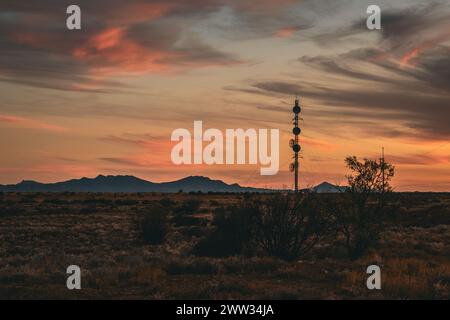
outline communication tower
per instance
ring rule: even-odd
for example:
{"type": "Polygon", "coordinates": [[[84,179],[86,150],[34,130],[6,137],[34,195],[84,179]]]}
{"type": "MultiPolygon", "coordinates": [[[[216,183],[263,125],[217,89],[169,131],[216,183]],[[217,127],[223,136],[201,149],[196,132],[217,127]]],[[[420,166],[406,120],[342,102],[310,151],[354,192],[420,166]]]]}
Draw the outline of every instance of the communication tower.
{"type": "Polygon", "coordinates": [[[295,100],[295,104],[293,110],[294,115],[293,122],[294,127],[292,131],[294,135],[294,138],[290,140],[290,146],[294,153],[294,162],[290,164],[290,171],[294,173],[294,189],[297,194],[298,190],[298,181],[299,159],[299,153],[301,149],[299,142],[299,136],[301,132],[299,125],[299,116],[301,112],[300,101],[298,95],[295,100]]]}

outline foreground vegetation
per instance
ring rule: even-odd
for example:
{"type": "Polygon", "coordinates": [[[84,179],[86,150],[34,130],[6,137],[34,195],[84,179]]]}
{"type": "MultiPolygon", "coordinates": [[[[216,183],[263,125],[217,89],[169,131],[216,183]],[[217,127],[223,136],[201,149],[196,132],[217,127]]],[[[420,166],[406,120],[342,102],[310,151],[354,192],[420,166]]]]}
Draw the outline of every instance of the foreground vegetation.
{"type": "Polygon", "coordinates": [[[0,298],[119,298],[166,299],[182,298],[199,299],[247,299],[251,298],[290,299],[318,298],[323,299],[383,298],[406,299],[449,299],[450,292],[450,194],[396,194],[396,214],[391,215],[380,231],[378,240],[357,257],[350,254],[342,230],[330,228],[329,219],[335,219],[334,215],[326,216],[329,203],[345,203],[346,194],[328,195],[306,195],[299,201],[308,201],[325,211],[320,220],[299,220],[289,226],[307,237],[291,238],[297,241],[290,251],[280,254],[290,241],[282,240],[275,242],[278,250],[271,250],[266,241],[278,233],[273,230],[274,209],[287,205],[285,198],[275,195],[280,203],[273,202],[273,195],[207,194],[176,194],[168,196],[155,194],[0,194],[0,298]],[[67,265],[78,264],[82,270],[82,290],[68,291],[65,286],[67,265]],[[369,291],[366,287],[366,267],[372,263],[382,267],[382,290],[369,291]],[[248,210],[263,210],[265,219],[258,219],[248,210]],[[272,215],[263,208],[272,202],[270,207],[272,215]]]}

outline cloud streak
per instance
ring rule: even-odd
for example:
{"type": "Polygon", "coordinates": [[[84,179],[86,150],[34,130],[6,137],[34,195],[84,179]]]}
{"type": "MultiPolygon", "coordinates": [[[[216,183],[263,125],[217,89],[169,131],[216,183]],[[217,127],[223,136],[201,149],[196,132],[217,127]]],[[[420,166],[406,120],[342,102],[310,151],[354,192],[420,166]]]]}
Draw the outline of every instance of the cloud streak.
{"type": "Polygon", "coordinates": [[[61,126],[56,125],[47,123],[42,121],[22,117],[7,115],[0,114],[0,122],[9,124],[13,126],[25,128],[42,130],[54,132],[65,132],[69,130],[61,126]]]}

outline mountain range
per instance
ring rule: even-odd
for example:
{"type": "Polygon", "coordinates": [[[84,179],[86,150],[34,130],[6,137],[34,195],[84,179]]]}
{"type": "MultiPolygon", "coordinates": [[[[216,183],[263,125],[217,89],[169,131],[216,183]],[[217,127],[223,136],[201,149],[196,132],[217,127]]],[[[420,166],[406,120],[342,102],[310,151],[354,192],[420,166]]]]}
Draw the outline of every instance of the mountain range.
{"type": "MultiPolygon", "coordinates": [[[[112,192],[124,193],[145,192],[175,193],[180,191],[187,192],[269,192],[274,190],[260,188],[244,187],[237,184],[228,184],[220,180],[214,180],[207,177],[199,176],[190,176],[175,181],[158,183],[152,182],[128,175],[119,175],[115,176],[109,175],[99,175],[94,178],[88,178],[74,179],[66,181],[53,183],[42,183],[29,180],[25,180],[17,184],[5,185],[0,185],[0,192],[112,192]]],[[[340,192],[342,187],[338,187],[326,182],[325,182],[311,189],[314,192],[340,192]]]]}

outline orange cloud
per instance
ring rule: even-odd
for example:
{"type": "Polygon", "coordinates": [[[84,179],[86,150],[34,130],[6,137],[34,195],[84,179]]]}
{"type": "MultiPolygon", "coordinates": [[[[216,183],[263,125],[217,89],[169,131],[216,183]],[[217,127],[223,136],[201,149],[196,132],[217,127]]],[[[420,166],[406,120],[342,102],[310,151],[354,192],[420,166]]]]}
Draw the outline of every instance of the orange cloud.
{"type": "Polygon", "coordinates": [[[158,47],[158,44],[148,46],[148,41],[145,45],[130,37],[128,27],[113,27],[105,30],[100,33],[93,36],[82,46],[71,51],[74,58],[84,63],[88,66],[91,78],[99,80],[105,77],[119,75],[141,75],[151,73],[166,73],[183,70],[187,68],[198,67],[223,66],[233,64],[239,64],[244,63],[232,55],[226,54],[193,39],[188,46],[180,48],[173,45],[158,47]]]}
{"type": "Polygon", "coordinates": [[[167,66],[157,61],[175,54],[156,50],[150,50],[131,40],[126,38],[126,27],[115,27],[108,29],[93,37],[83,46],[74,50],[73,55],[76,59],[82,60],[92,65],[91,74],[98,76],[104,76],[127,73],[136,74],[142,74],[150,72],[161,72],[167,69],[167,66]]]}
{"type": "Polygon", "coordinates": [[[303,136],[300,139],[300,145],[307,145],[317,147],[321,149],[326,151],[330,151],[335,149],[335,146],[325,141],[320,140],[318,139],[314,139],[303,136]]]}
{"type": "Polygon", "coordinates": [[[293,36],[295,32],[296,32],[300,29],[298,27],[294,26],[289,26],[287,27],[281,28],[277,31],[275,32],[274,36],[282,38],[287,38],[293,36]]]}
{"type": "Polygon", "coordinates": [[[400,62],[400,67],[403,68],[408,67],[412,67],[416,65],[417,63],[417,61],[413,62],[410,61],[416,58],[417,58],[420,53],[422,49],[418,47],[407,53],[405,55],[401,57],[400,62]]]}
{"type": "Polygon", "coordinates": [[[138,148],[138,150],[131,154],[128,152],[123,156],[108,156],[99,158],[98,160],[104,161],[118,165],[124,165],[128,167],[155,168],[165,168],[174,167],[170,159],[170,153],[173,146],[174,142],[170,141],[169,138],[166,139],[159,137],[152,138],[143,136],[142,137],[130,135],[125,135],[123,136],[109,136],[100,139],[102,140],[120,144],[127,145],[138,148]]]}
{"type": "Polygon", "coordinates": [[[438,44],[449,39],[450,39],[450,33],[445,33],[431,40],[422,43],[418,46],[410,51],[404,54],[400,59],[400,67],[403,68],[410,67],[414,67],[416,66],[418,61],[417,60],[420,55],[426,50],[430,49],[434,47],[438,44]]]}
{"type": "Polygon", "coordinates": [[[4,122],[8,123],[15,124],[22,127],[34,129],[39,129],[49,131],[62,132],[67,130],[66,128],[59,126],[50,124],[43,122],[37,120],[14,116],[4,115],[0,115],[0,122],[4,122]]]}
{"type": "Polygon", "coordinates": [[[124,36],[125,28],[120,28],[116,27],[118,28],[113,28],[109,29],[93,38],[93,46],[98,50],[104,50],[113,47],[117,46],[124,36]]]}

